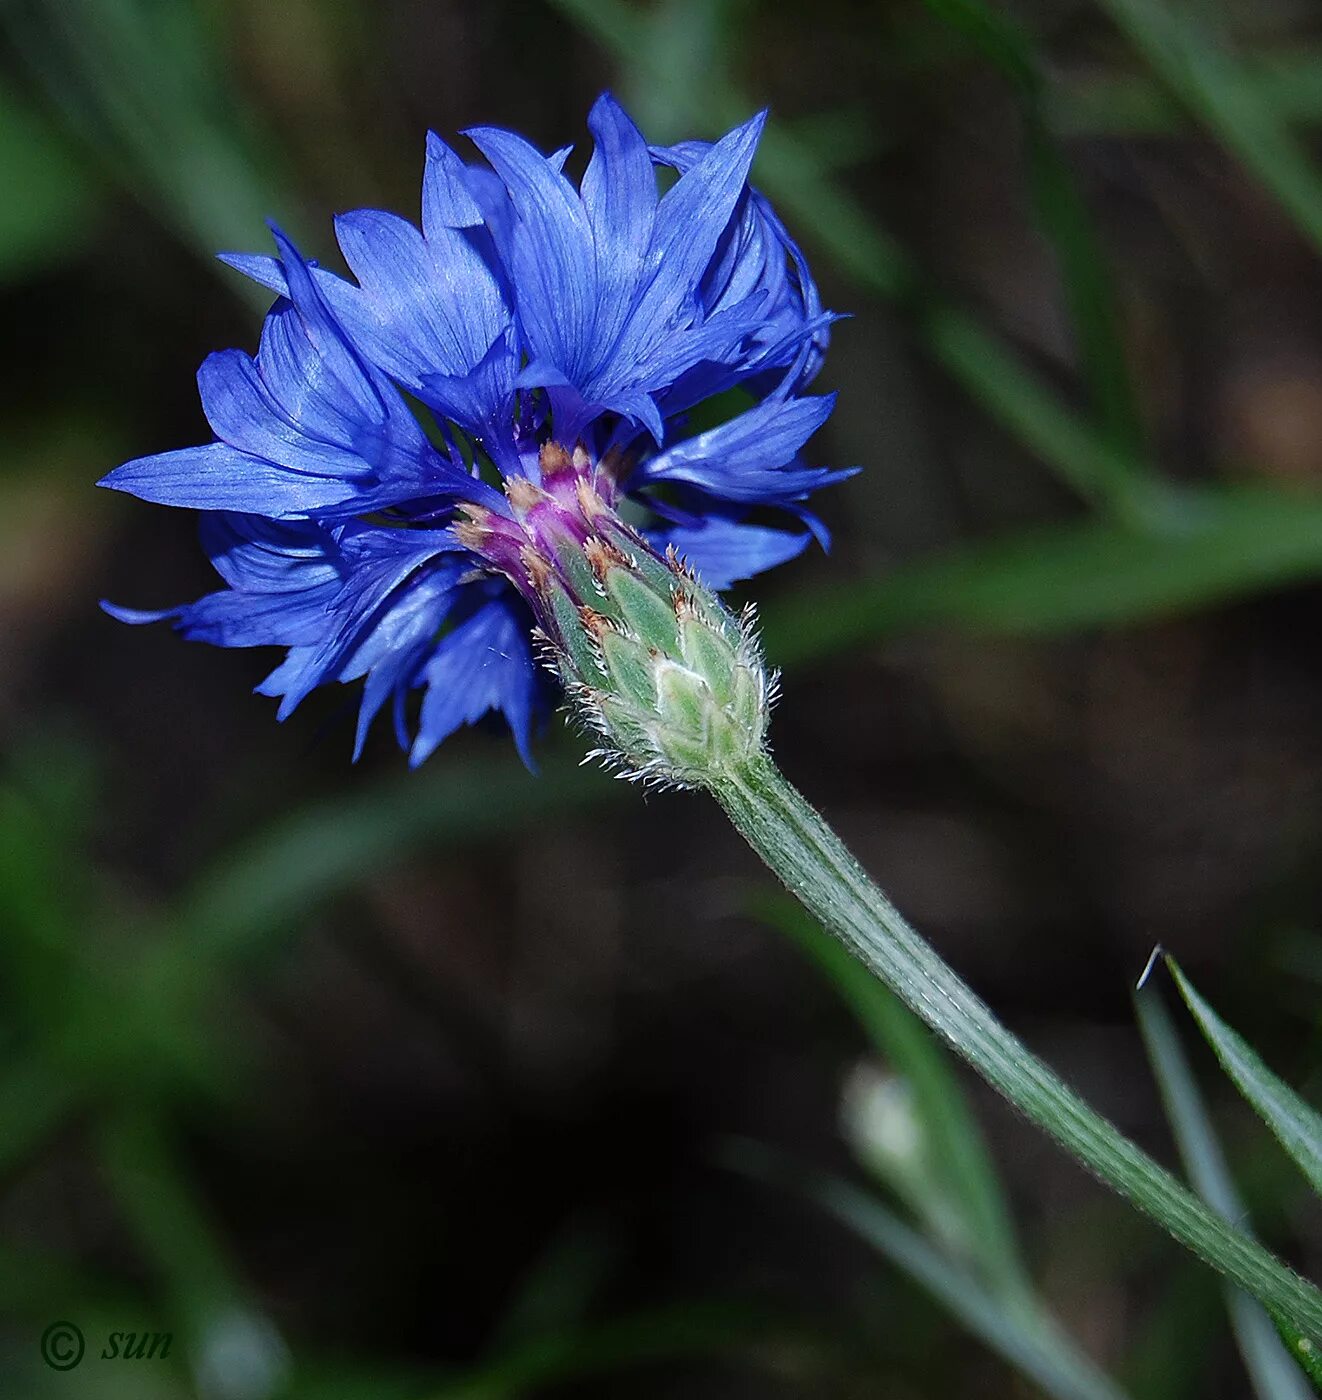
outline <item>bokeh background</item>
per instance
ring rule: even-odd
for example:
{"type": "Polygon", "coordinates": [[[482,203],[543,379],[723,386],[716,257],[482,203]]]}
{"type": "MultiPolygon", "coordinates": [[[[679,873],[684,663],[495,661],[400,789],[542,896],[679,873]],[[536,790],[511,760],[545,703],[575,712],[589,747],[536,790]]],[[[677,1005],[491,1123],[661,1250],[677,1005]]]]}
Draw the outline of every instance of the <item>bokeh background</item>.
{"type": "MultiPolygon", "coordinates": [[[[694,795],[645,795],[577,766],[578,743],[554,723],[532,779],[496,733],[464,732],[414,775],[383,732],[350,767],[352,696],[319,694],[282,728],[252,687],[272,662],[110,622],[96,600],[165,606],[211,586],[188,518],[92,489],[121,459],[202,440],[192,369],[212,347],[254,346],[263,300],[211,254],[265,247],[268,214],[332,264],[331,213],[365,204],[416,210],[425,130],[508,124],[548,147],[580,141],[590,99],[611,85],[655,140],[715,134],[763,104],[774,114],[754,175],[809,250],[828,304],[845,311],[822,380],[841,396],[815,457],[866,468],[824,502],[837,543],[756,585],[771,657],[786,670],[776,752],[906,910],[1000,1013],[1096,1104],[1164,1161],[1178,1161],[1131,999],[1152,945],[1174,950],[1205,994],[1305,1093],[1319,1085],[1322,486],[1322,21],[1307,0],[886,0],[459,3],[455,0],[4,0],[0,101],[0,727],[0,1388],[6,1396],[368,1400],[517,1397],[1242,1397],[1251,1392],[1216,1281],[947,1061],[783,903],[712,804],[694,795]],[[1058,1320],[1055,1383],[999,1354],[1046,1310],[1058,1320]],[[84,1328],[88,1359],[68,1375],[42,1366],[37,1338],[57,1318],[84,1328]],[[100,1361],[112,1329],[174,1333],[167,1361],[100,1361]]],[[[1322,1267],[1322,1221],[1274,1142],[1228,1088],[1160,974],[1148,1027],[1182,1043],[1257,1230],[1300,1267],[1322,1267]]]]}

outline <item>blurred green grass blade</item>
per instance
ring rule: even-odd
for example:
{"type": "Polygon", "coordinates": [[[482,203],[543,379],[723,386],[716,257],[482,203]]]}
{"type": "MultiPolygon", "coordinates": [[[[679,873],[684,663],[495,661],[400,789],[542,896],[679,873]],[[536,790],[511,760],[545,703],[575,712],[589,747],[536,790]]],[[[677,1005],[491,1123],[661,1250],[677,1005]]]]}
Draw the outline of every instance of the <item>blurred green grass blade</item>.
{"type": "Polygon", "coordinates": [[[1137,529],[1115,522],[1092,520],[1036,528],[904,565],[887,576],[831,586],[769,601],[760,611],[768,653],[777,664],[794,665],[838,654],[881,637],[924,627],[952,626],[976,632],[1043,634],[1136,624],[1322,575],[1322,498],[1260,488],[1235,486],[1181,490],[1163,528],[1137,529]]]}
{"type": "Polygon", "coordinates": [[[242,1291],[235,1271],[181,1167],[152,1106],[126,1103],[108,1106],[96,1130],[98,1157],[118,1205],[146,1258],[163,1280],[173,1301],[194,1327],[223,1308],[234,1305],[242,1291]]]}
{"type": "Polygon", "coordinates": [[[191,959],[200,948],[229,953],[257,946],[273,931],[421,848],[497,837],[554,816],[558,820],[575,807],[623,796],[622,787],[596,768],[582,765],[564,747],[548,752],[536,779],[511,754],[439,761],[426,773],[405,773],[373,787],[310,806],[282,820],[222,857],[180,898],[175,921],[188,931],[188,946],[178,948],[178,956],[191,959]]]}
{"type": "MultiPolygon", "coordinates": [[[[311,911],[426,845],[463,844],[504,834],[579,806],[623,797],[625,789],[598,770],[573,763],[564,748],[548,754],[541,778],[535,780],[513,756],[437,763],[429,774],[404,774],[368,789],[298,811],[219,859],[180,900],[177,912],[160,914],[143,952],[129,964],[81,968],[76,986],[69,983],[67,970],[49,984],[59,995],[58,1013],[43,1028],[41,1047],[16,1057],[0,1081],[0,1172],[31,1152],[95,1091],[132,1081],[151,1092],[232,1097],[244,1066],[232,1047],[219,1044],[207,1018],[222,1004],[229,960],[265,950],[304,921],[311,911]]],[[[11,910],[28,908],[39,932],[49,930],[54,879],[33,880],[40,866],[27,847],[13,840],[0,843],[0,897],[11,910]],[[9,861],[15,883],[3,885],[9,861]]],[[[14,807],[12,831],[41,834],[27,803],[14,807]]],[[[41,933],[62,949],[64,934],[41,933]]]]}
{"type": "Polygon", "coordinates": [[[147,0],[50,0],[30,7],[9,0],[1,10],[10,39],[72,135],[95,151],[97,162],[159,214],[235,290],[263,309],[271,299],[262,289],[243,287],[213,261],[217,250],[261,246],[267,241],[265,218],[276,215],[298,235],[273,145],[249,114],[220,54],[215,15],[205,14],[199,0],[154,4],[147,0]]]}
{"type": "Polygon", "coordinates": [[[270,1396],[279,1392],[289,1366],[288,1351],[272,1323],[243,1300],[245,1291],[237,1270],[175,1151],[156,1105],[127,1101],[107,1106],[96,1130],[98,1158],[121,1213],[144,1256],[161,1279],[171,1311],[171,1330],[185,1332],[184,1354],[202,1394],[225,1394],[227,1382],[240,1373],[251,1382],[254,1394],[270,1396]]]}
{"type": "Polygon", "coordinates": [[[1123,347],[1113,281],[1090,214],[1063,153],[1036,112],[1027,121],[1028,160],[1039,221],[1050,240],[1059,263],[1086,378],[1100,424],[1119,455],[1117,465],[1127,474],[1144,462],[1143,430],[1123,347]]]}
{"type": "Polygon", "coordinates": [[[752,900],[752,912],[791,940],[817,967],[849,1008],[880,1055],[913,1087],[915,1111],[930,1139],[932,1167],[938,1177],[942,1198],[959,1211],[960,1243],[992,1294],[1025,1304],[1034,1294],[1015,1239],[1004,1190],[946,1053],[916,1017],[836,939],[828,934],[790,896],[766,889],[752,900]]]}
{"type": "Polygon", "coordinates": [[[670,81],[663,87],[651,82],[630,82],[623,95],[625,105],[651,141],[662,144],[686,139],[691,133],[685,129],[686,115],[700,104],[702,92],[725,65],[725,51],[732,0],[660,0],[645,12],[647,45],[655,63],[665,69],[670,81]]]}
{"type": "MultiPolygon", "coordinates": [[[[773,122],[764,132],[757,155],[756,182],[777,200],[782,212],[802,222],[801,235],[825,248],[840,269],[880,296],[891,298],[909,295],[916,287],[916,269],[906,251],[871,219],[849,195],[821,175],[825,163],[801,137],[773,122]]],[[[669,92],[672,77],[658,54],[652,51],[645,13],[614,0],[552,0],[559,9],[613,53],[629,83],[669,92]]],[[[747,118],[759,105],[741,90],[728,73],[721,73],[697,93],[692,111],[674,110],[686,123],[686,135],[697,134],[694,128],[705,127],[708,135],[716,135],[747,118]]]]}
{"type": "Polygon", "coordinates": [[[658,1362],[704,1357],[748,1348],[769,1337],[781,1348],[788,1324],[785,1315],[760,1307],[730,1302],[691,1303],[642,1311],[613,1321],[537,1339],[511,1349],[464,1376],[449,1381],[430,1391],[430,1400],[514,1400],[552,1384],[658,1362]]]}
{"type": "Polygon", "coordinates": [[[84,1106],[87,1097],[84,1086],[74,1083],[66,1073],[50,1064],[40,1053],[25,1049],[17,1052],[8,1048],[4,1068],[0,1076],[0,1177],[13,1171],[45,1142],[72,1113],[84,1106]]]}
{"type": "Polygon", "coordinates": [[[96,1273],[83,1263],[53,1251],[0,1246],[0,1306],[10,1319],[20,1315],[52,1318],[83,1310],[118,1310],[121,1316],[144,1313],[143,1300],[135,1295],[121,1282],[96,1273]]]}
{"type": "Polygon", "coordinates": [[[963,35],[1027,97],[1035,100],[1042,84],[1037,55],[1030,35],[1017,20],[1007,13],[995,10],[981,0],[923,0],[931,13],[963,35]]]}
{"type": "Polygon", "coordinates": [[[1158,1400],[1205,1400],[1211,1388],[1209,1378],[1218,1375],[1224,1356],[1209,1352],[1197,1353],[1190,1347],[1190,1338],[1220,1336],[1225,1330],[1225,1303],[1218,1279],[1197,1270],[1173,1270],[1157,1284],[1145,1310],[1145,1318],[1137,1322],[1120,1365],[1122,1377],[1133,1395],[1158,1400]]]}
{"type": "Polygon", "coordinates": [[[1143,479],[1154,474],[1147,465],[1125,454],[1063,401],[1023,360],[969,315],[934,299],[917,311],[919,332],[933,356],[990,416],[1056,472],[1057,476],[1086,500],[1108,500],[1123,518],[1141,519],[1148,504],[1149,490],[1143,479]]]}
{"type": "Polygon", "coordinates": [[[558,1233],[517,1284],[494,1331],[491,1350],[498,1353],[532,1338],[567,1330],[581,1324],[616,1255],[613,1233],[600,1222],[572,1221],[568,1230],[558,1233]]]}
{"type": "Polygon", "coordinates": [[[1318,1194],[1322,1194],[1322,1117],[1264,1064],[1246,1041],[1227,1025],[1198,993],[1174,960],[1167,958],[1167,964],[1185,1002],[1226,1073],[1267,1124],[1318,1194]]]}
{"type": "Polygon", "coordinates": [[[22,103],[7,83],[0,84],[0,187],[11,193],[0,201],[0,282],[29,277],[85,245],[93,233],[99,194],[88,174],[45,120],[22,103]]]}
{"type": "MultiPolygon", "coordinates": [[[[1099,71],[1054,83],[1046,100],[1052,127],[1065,136],[1143,137],[1176,134],[1188,128],[1187,113],[1168,88],[1145,72],[1099,71]]],[[[1289,123],[1322,123],[1322,52],[1301,44],[1275,52],[1254,52],[1241,58],[1245,78],[1256,88],[1260,101],[1289,123]]]]}
{"type": "MultiPolygon", "coordinates": [[[[1039,222],[1056,255],[1078,344],[1080,357],[1095,411],[1106,438],[1118,451],[1113,467],[1132,471],[1141,459],[1143,432],[1124,353],[1110,271],[1089,212],[1065,155],[1044,118],[1043,101],[1047,86],[1032,37],[1017,21],[981,0],[925,0],[928,9],[971,42],[998,69],[1018,93],[1024,124],[1030,186],[1039,222]]],[[[1123,481],[1113,481],[1110,490],[1122,492],[1123,481]]]]}
{"type": "Polygon", "coordinates": [[[17,958],[26,969],[38,963],[43,969],[66,962],[70,942],[79,930],[81,880],[77,879],[78,861],[64,846],[62,835],[30,796],[5,783],[0,786],[0,898],[6,913],[6,934],[2,950],[12,960],[17,958]]]}
{"type": "MultiPolygon", "coordinates": [[[[1169,1120],[1191,1181],[1204,1200],[1238,1228],[1244,1229],[1245,1214],[1171,1020],[1158,996],[1150,988],[1136,996],[1138,1020],[1169,1120]]],[[[1224,1290],[1237,1344],[1259,1400],[1310,1400],[1309,1388],[1283,1346],[1266,1311],[1243,1291],[1228,1285],[1224,1290]]]]}
{"type": "Polygon", "coordinates": [[[1229,150],[1273,193],[1308,238],[1322,250],[1322,175],[1246,65],[1215,35],[1205,29],[1191,6],[1178,0],[1101,0],[1101,6],[1143,55],[1152,68],[1229,150]]]}
{"type": "Polygon", "coordinates": [[[825,109],[797,117],[781,119],[780,125],[794,148],[813,151],[820,169],[827,171],[845,170],[877,157],[895,144],[863,107],[852,105],[825,109]]]}
{"type": "MultiPolygon", "coordinates": [[[[1110,498],[1126,514],[1138,508],[1117,485],[1150,474],[1146,464],[1119,450],[1059,397],[1007,344],[968,315],[932,296],[909,253],[868,215],[861,205],[826,174],[830,163],[774,121],[763,134],[754,180],[773,199],[797,236],[830,259],[833,266],[869,293],[899,303],[914,314],[917,332],[933,357],[999,422],[1075,490],[1088,499],[1110,498]]],[[[554,0],[555,5],[612,52],[625,72],[664,88],[670,77],[648,48],[645,16],[616,0],[554,0]]],[[[691,126],[715,135],[747,117],[756,105],[727,73],[701,91],[702,105],[687,115],[691,126]]]]}
{"type": "Polygon", "coordinates": [[[1273,1315],[1272,1319],[1279,1335],[1288,1352],[1293,1356],[1312,1384],[1316,1393],[1322,1396],[1322,1355],[1312,1341],[1302,1336],[1290,1322],[1279,1315],[1273,1315]]]}
{"type": "Polygon", "coordinates": [[[1124,1392],[1075,1347],[1050,1321],[997,1298],[875,1199],[839,1178],[797,1169],[772,1150],[742,1139],[727,1143],[721,1155],[732,1170],[814,1201],[817,1205],[869,1243],[940,1303],[963,1327],[1054,1400],[1124,1400],[1124,1392]]]}
{"type": "Polygon", "coordinates": [[[938,1252],[878,1202],[844,1182],[823,1182],[815,1195],[822,1206],[864,1238],[941,1302],[972,1333],[1055,1400],[1122,1400],[1124,1392],[1064,1337],[1039,1320],[1031,1323],[969,1279],[960,1276],[938,1252]]]}

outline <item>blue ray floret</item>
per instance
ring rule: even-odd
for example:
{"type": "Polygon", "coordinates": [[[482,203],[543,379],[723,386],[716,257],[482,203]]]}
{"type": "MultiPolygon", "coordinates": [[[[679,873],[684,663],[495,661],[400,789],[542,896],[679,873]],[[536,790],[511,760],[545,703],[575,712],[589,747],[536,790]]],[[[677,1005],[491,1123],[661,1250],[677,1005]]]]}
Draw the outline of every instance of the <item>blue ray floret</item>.
{"type": "Polygon", "coordinates": [[[527,762],[533,729],[555,694],[532,649],[540,596],[529,580],[544,510],[581,520],[629,501],[639,540],[682,557],[709,587],[722,588],[796,556],[822,528],[805,503],[815,490],[851,474],[805,464],[801,449],[831,411],[834,396],[805,395],[827,347],[830,323],[802,253],[748,175],[764,119],[760,114],[716,142],[652,148],[609,93],[588,117],[595,148],[577,186],[565,172],[566,151],[547,158],[516,133],[483,126],[467,133],[488,164],[470,166],[434,134],[428,138],[420,227],[384,210],[358,210],[336,218],[336,237],[353,281],[309,262],[275,229],[276,256],[226,255],[226,261],[277,294],[255,355],[221,350],[202,363],[197,384],[214,441],[127,462],[100,483],[155,503],[201,510],[202,542],[225,587],[190,604],[148,612],[106,605],[123,622],[169,621],[186,637],[224,646],[284,646],[287,656],[257,689],[279,699],[282,719],[320,684],[363,680],[356,752],[374,718],[389,704],[401,744],[418,764],[459,726],[499,712],[527,762]],[[731,399],[733,416],[696,432],[687,423],[694,409],[717,394],[731,399]],[[429,411],[426,428],[408,399],[429,411]]]}

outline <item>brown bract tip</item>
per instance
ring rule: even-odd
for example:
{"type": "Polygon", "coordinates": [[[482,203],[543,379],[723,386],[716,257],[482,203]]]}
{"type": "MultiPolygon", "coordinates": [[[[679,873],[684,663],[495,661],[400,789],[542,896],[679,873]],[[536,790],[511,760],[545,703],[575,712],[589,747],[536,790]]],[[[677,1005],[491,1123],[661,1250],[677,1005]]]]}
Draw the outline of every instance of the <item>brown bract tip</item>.
{"type": "Polygon", "coordinates": [[[609,513],[608,507],[590,482],[583,477],[579,477],[576,482],[575,490],[580,509],[587,520],[591,520],[609,513]]]}
{"type": "Polygon", "coordinates": [[[507,478],[504,485],[507,498],[517,511],[525,513],[530,510],[545,497],[540,488],[523,476],[512,476],[507,478]]]}
{"type": "MultiPolygon", "coordinates": [[[[486,511],[481,518],[476,517],[457,521],[453,527],[456,540],[467,549],[479,552],[491,533],[485,522],[486,511]]],[[[482,509],[470,507],[470,513],[475,509],[482,509]]]]}
{"type": "Polygon", "coordinates": [[[586,605],[581,605],[579,611],[580,621],[585,629],[594,637],[599,639],[612,630],[612,625],[610,621],[605,615],[586,605]]]}
{"type": "Polygon", "coordinates": [[[543,475],[552,475],[569,471],[572,465],[570,454],[563,445],[554,441],[549,441],[541,447],[539,455],[539,465],[543,475]]]}
{"type": "Polygon", "coordinates": [[[591,536],[584,542],[583,552],[598,582],[604,584],[610,564],[609,554],[603,542],[597,536],[591,536]]]}
{"type": "Polygon", "coordinates": [[[611,544],[597,536],[591,536],[584,542],[583,549],[585,556],[598,582],[604,584],[610,567],[627,567],[627,561],[622,553],[611,544]]]}
{"type": "Polygon", "coordinates": [[[693,570],[680,555],[675,545],[671,543],[666,548],[665,557],[672,570],[684,580],[697,581],[693,570]]]}
{"type": "Polygon", "coordinates": [[[547,561],[530,545],[525,545],[520,549],[519,557],[524,567],[531,587],[538,593],[544,593],[548,590],[551,580],[552,571],[547,561]]]}

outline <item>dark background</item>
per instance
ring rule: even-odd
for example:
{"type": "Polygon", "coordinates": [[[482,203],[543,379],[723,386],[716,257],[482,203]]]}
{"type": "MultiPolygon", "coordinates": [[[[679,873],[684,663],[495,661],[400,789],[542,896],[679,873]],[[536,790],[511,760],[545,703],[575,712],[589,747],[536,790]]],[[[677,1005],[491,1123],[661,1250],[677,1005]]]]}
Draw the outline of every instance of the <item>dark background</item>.
{"type": "MultiPolygon", "coordinates": [[[[707,799],[644,794],[577,768],[578,744],[555,720],[530,778],[499,734],[466,731],[412,776],[382,726],[357,768],[349,765],[353,694],[317,694],[283,728],[252,689],[274,658],[187,645],[165,630],[118,627],[95,604],[171,605],[212,586],[188,517],[93,490],[120,460],[205,438],[191,375],[210,348],[255,345],[262,300],[209,255],[265,247],[267,214],[332,262],[331,213],[366,203],[416,213],[425,129],[507,124],[548,148],[579,141],[592,96],[611,85],[655,140],[715,134],[764,104],[774,117],[755,175],[809,251],[829,305],[844,311],[821,382],[841,396],[814,457],[866,470],[821,503],[837,543],[756,584],[772,660],[786,667],[775,752],[904,909],[1004,1018],[1091,1100],[1164,1161],[1177,1160],[1134,1018],[1131,990],[1155,942],[1175,951],[1205,995],[1305,1094],[1318,1076],[1320,676],[1316,643],[1322,551],[1322,165],[1322,27],[1309,4],[1033,3],[674,0],[513,5],[312,0],[8,0],[0,90],[0,992],[0,1365],[5,1395],[156,1396],[1009,1396],[1038,1394],[890,1262],[791,1184],[768,1185],[729,1164],[730,1136],[772,1145],[798,1166],[841,1173],[914,1218],[848,1148],[841,1089],[874,1050],[830,979],[749,902],[768,880],[707,799]],[[115,1367],[92,1356],[111,1327],[175,1332],[172,1360],[115,1367]],[[36,1339],[56,1317],[85,1328],[89,1359],[71,1376],[41,1367],[36,1339]]],[[[961,1078],[996,1159],[1041,1300],[1136,1400],[1249,1395],[1215,1280],[970,1080],[961,1078]]],[[[1320,1264],[1318,1211],[1268,1134],[1222,1080],[1182,1009],[1177,1021],[1258,1231],[1301,1267],[1320,1264]]]]}

